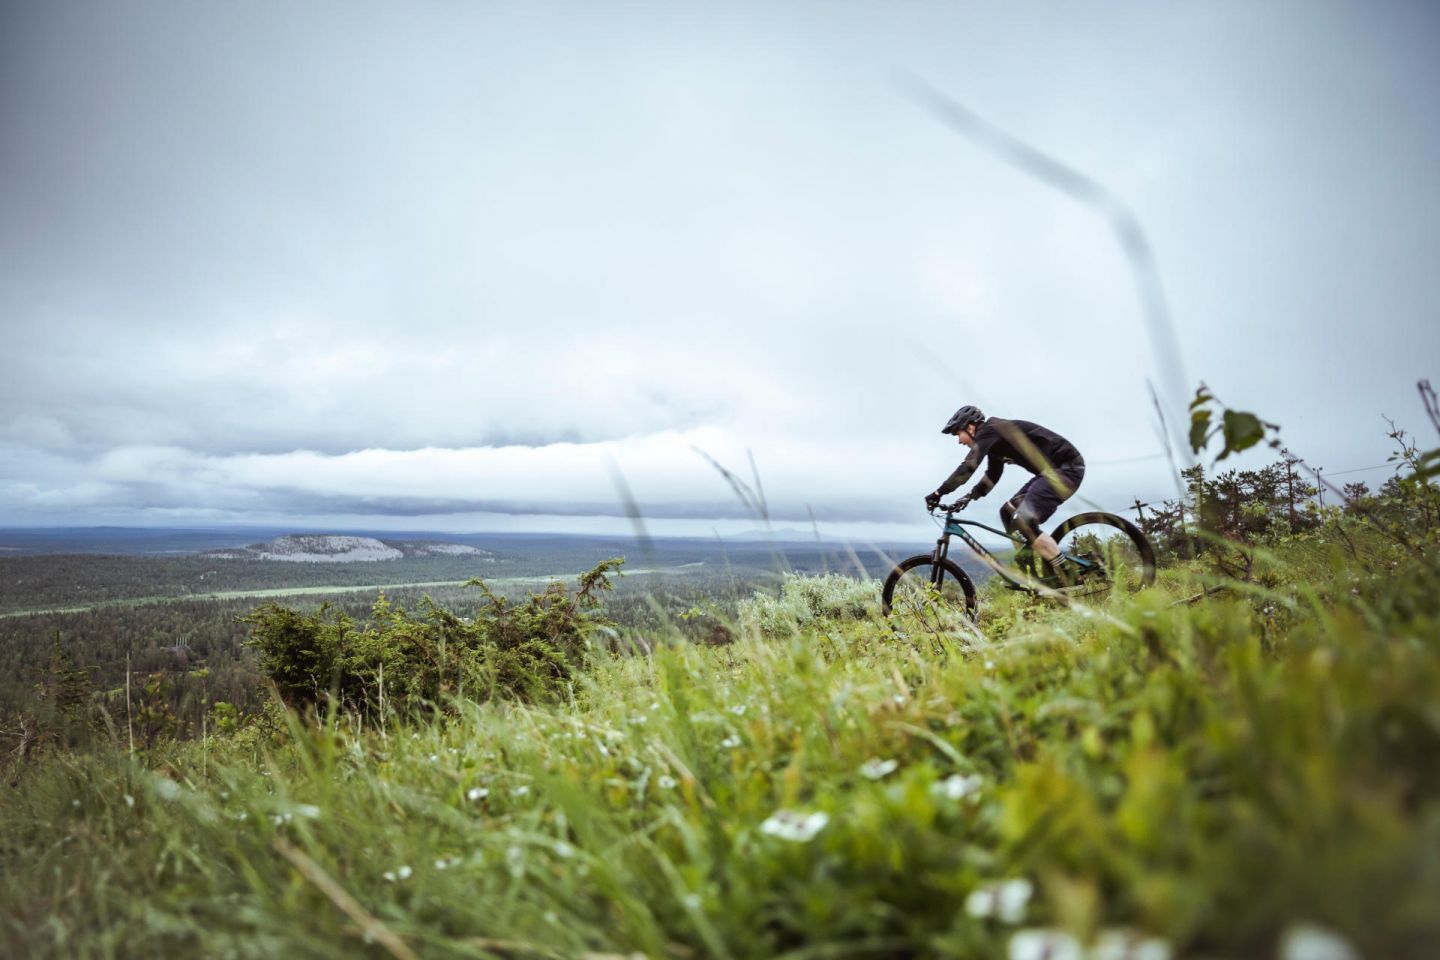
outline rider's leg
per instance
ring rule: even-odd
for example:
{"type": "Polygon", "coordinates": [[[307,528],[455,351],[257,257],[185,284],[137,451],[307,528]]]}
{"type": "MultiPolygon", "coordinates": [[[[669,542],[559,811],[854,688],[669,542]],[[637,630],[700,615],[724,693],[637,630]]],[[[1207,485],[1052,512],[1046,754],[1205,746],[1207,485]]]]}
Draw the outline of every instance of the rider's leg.
{"type": "Polygon", "coordinates": [[[1015,512],[1015,524],[1032,544],[1035,550],[1061,580],[1068,583],[1074,578],[1070,562],[1064,559],[1056,541],[1048,535],[1040,532],[1040,525],[1050,518],[1062,503],[1070,497],[1078,487],[1084,475],[1084,460],[1077,459],[1055,468],[1055,478],[1041,476],[1030,486],[1015,512]]]}

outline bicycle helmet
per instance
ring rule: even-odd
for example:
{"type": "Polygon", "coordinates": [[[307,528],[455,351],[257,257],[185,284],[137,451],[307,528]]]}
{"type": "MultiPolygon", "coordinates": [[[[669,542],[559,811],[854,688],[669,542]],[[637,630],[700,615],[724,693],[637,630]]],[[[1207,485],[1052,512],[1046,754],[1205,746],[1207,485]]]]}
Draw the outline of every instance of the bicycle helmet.
{"type": "Polygon", "coordinates": [[[986,418],[982,411],[974,405],[964,405],[953,414],[942,429],[942,434],[957,434],[970,424],[976,422],[983,422],[986,418]]]}

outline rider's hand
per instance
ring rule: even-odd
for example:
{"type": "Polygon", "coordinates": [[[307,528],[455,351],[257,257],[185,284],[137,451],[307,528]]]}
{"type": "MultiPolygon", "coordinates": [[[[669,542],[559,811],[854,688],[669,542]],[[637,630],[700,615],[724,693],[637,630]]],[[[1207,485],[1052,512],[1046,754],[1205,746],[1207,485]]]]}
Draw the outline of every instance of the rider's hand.
{"type": "Polygon", "coordinates": [[[924,499],[925,504],[928,510],[933,511],[939,504],[942,496],[937,492],[933,492],[926,495],[924,499]]]}

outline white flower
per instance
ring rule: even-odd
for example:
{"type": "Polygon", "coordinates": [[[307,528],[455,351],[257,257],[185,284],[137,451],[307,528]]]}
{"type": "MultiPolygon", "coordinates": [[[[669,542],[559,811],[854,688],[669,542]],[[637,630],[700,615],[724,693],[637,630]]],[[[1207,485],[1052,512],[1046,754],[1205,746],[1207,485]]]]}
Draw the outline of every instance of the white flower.
{"type": "Polygon", "coordinates": [[[1033,886],[1029,880],[1021,878],[987,885],[976,889],[969,894],[965,902],[965,910],[970,916],[978,918],[995,917],[1006,923],[1016,923],[1023,919],[1025,908],[1033,892],[1033,886]]]}
{"type": "Polygon", "coordinates": [[[1007,955],[1009,960],[1083,960],[1084,952],[1078,940],[1069,934],[1062,931],[1046,929],[1030,929],[1016,932],[1009,940],[1007,955]]]}
{"type": "Polygon", "coordinates": [[[133,808],[135,804],[133,796],[128,793],[124,795],[124,800],[128,808],[133,808]]]}
{"type": "Polygon", "coordinates": [[[977,774],[967,775],[954,774],[932,785],[932,792],[947,799],[958,800],[978,792],[983,785],[983,778],[977,774]]]}
{"type": "Polygon", "coordinates": [[[554,911],[546,911],[543,915],[544,920],[549,923],[554,924],[558,922],[558,914],[554,911]]]}
{"type": "Polygon", "coordinates": [[[737,704],[729,708],[731,713],[737,716],[742,716],[746,711],[746,706],[742,704],[737,704]]]}
{"type": "Polygon", "coordinates": [[[482,787],[471,787],[466,794],[468,800],[477,801],[483,799],[488,796],[490,791],[486,788],[482,787]]]}
{"type": "Polygon", "coordinates": [[[903,705],[906,701],[905,696],[897,694],[893,699],[896,704],[903,705]]]}
{"type": "Polygon", "coordinates": [[[721,746],[728,749],[733,749],[739,747],[741,743],[740,739],[736,736],[732,735],[721,741],[721,746]]]}
{"type": "Polygon", "coordinates": [[[898,769],[898,761],[891,759],[882,760],[873,758],[863,764],[859,770],[860,774],[870,780],[879,780],[898,769]]]}
{"type": "Polygon", "coordinates": [[[995,665],[994,661],[988,659],[984,661],[984,670],[990,671],[994,669],[995,665]]]}
{"type": "Polygon", "coordinates": [[[658,711],[661,706],[657,700],[651,703],[649,709],[652,711],[658,711]]]}
{"type": "Polygon", "coordinates": [[[321,810],[318,806],[307,804],[301,804],[294,807],[294,812],[308,819],[318,819],[321,815],[321,810]]]}
{"type": "Polygon", "coordinates": [[[413,873],[412,867],[406,865],[402,865],[395,871],[387,871],[382,875],[385,880],[389,882],[403,881],[409,878],[413,873]]]}
{"type": "Polygon", "coordinates": [[[434,754],[429,756],[429,761],[432,763],[439,763],[439,756],[434,754]]]}
{"type": "Polygon", "coordinates": [[[507,848],[506,855],[506,861],[512,876],[518,878],[524,875],[524,851],[519,845],[512,845],[507,848]]]}
{"type": "Polygon", "coordinates": [[[524,785],[515,787],[512,791],[512,795],[518,797],[528,795],[530,788],[524,785]]]}
{"type": "Polygon", "coordinates": [[[553,850],[555,854],[563,858],[571,858],[574,854],[574,847],[563,841],[559,841],[554,845],[553,850]]]}
{"type": "Polygon", "coordinates": [[[661,775],[657,780],[657,785],[663,789],[672,789],[677,786],[677,781],[672,777],[668,775],[661,775]]]}
{"type": "Polygon", "coordinates": [[[436,870],[444,870],[457,865],[461,862],[460,857],[451,857],[447,858],[437,859],[434,863],[436,870]]]}
{"type": "Polygon", "coordinates": [[[762,822],[760,829],[762,833],[793,842],[808,842],[822,829],[827,825],[829,818],[825,812],[808,813],[781,809],[762,822]]]}
{"type": "Polygon", "coordinates": [[[1348,942],[1330,930],[1311,924],[1301,923],[1288,928],[1283,938],[1280,951],[1280,960],[1358,960],[1359,954],[1348,942]]]}
{"type": "Polygon", "coordinates": [[[1172,953],[1169,943],[1159,938],[1147,937],[1133,931],[1123,930],[1107,930],[1100,933],[1088,956],[1088,960],[1170,960],[1172,953]]]}

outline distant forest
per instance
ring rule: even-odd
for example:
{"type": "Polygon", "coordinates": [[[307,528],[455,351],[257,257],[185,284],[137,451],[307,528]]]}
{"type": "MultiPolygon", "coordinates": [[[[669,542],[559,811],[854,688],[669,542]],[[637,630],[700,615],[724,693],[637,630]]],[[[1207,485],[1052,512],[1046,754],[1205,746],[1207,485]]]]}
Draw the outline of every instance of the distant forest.
{"type": "Polygon", "coordinates": [[[698,643],[725,642],[738,601],[774,584],[783,570],[805,573],[841,572],[873,579],[883,575],[895,558],[891,552],[867,550],[862,557],[841,546],[718,542],[696,540],[656,541],[648,545],[600,540],[538,539],[489,561],[474,557],[418,557],[365,563],[305,563],[184,557],[89,554],[35,554],[0,558],[0,730],[42,718],[63,703],[81,700],[98,704],[123,724],[128,666],[131,712],[142,717],[140,737],[196,736],[215,721],[217,705],[224,716],[258,710],[268,694],[245,641],[248,627],[237,621],[269,598],[306,611],[327,603],[359,621],[368,619],[378,584],[427,584],[385,589],[387,599],[413,610],[427,594],[459,616],[471,616],[481,605],[480,591],[459,584],[472,577],[481,576],[500,593],[513,596],[540,589],[548,576],[566,580],[609,556],[628,555],[615,590],[607,599],[607,612],[625,631],[649,631],[668,621],[698,643]],[[311,590],[303,594],[214,598],[203,594],[262,590],[311,590]]]}

